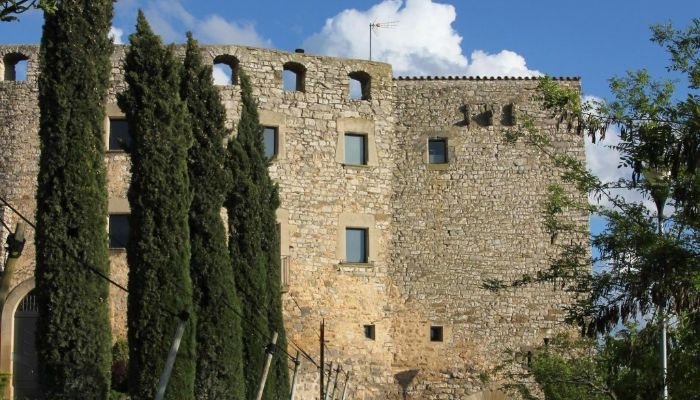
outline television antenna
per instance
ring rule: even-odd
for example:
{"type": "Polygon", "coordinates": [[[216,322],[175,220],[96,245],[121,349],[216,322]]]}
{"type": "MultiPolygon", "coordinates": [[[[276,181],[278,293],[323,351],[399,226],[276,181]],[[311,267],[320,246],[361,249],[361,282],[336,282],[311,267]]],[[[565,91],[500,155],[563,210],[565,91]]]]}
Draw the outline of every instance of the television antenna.
{"type": "Polygon", "coordinates": [[[398,21],[375,22],[376,21],[369,24],[369,60],[372,61],[372,33],[378,35],[378,28],[392,29],[397,27],[398,21]]]}

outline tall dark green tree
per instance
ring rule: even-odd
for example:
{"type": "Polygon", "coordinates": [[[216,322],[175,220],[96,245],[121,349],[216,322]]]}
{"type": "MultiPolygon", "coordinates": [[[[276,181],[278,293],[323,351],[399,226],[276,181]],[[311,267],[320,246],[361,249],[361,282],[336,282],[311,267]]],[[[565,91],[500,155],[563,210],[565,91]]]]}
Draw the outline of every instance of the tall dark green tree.
{"type": "MultiPolygon", "coordinates": [[[[269,177],[267,170],[268,161],[265,157],[261,126],[259,120],[256,102],[253,97],[249,78],[241,72],[242,108],[237,137],[229,142],[227,164],[233,178],[233,186],[227,201],[229,216],[229,245],[237,278],[236,282],[243,309],[244,319],[252,332],[244,337],[244,349],[248,398],[254,397],[264,362],[264,350],[270,336],[275,332],[279,334],[277,347],[286,350],[286,340],[282,317],[279,283],[279,241],[275,213],[279,203],[276,186],[269,177]]],[[[265,399],[283,398],[289,394],[287,359],[283,352],[278,351],[273,358],[273,365],[266,384],[265,399]]]]}
{"type": "Polygon", "coordinates": [[[55,12],[46,14],[40,53],[41,74],[39,79],[40,135],[41,148],[37,195],[36,280],[40,316],[37,327],[37,342],[40,381],[45,397],[53,399],[106,399],[109,391],[111,358],[111,335],[108,308],[108,283],[89,270],[87,266],[105,275],[110,274],[106,232],[107,198],[105,175],[103,132],[104,111],[111,68],[110,58],[113,46],[108,36],[113,12],[112,0],[69,0],[61,2],[55,12]]]}
{"type": "Polygon", "coordinates": [[[198,318],[196,339],[197,363],[195,386],[195,398],[200,399],[245,399],[241,321],[239,317],[240,308],[231,261],[227,247],[226,235],[220,211],[230,186],[230,176],[224,168],[224,140],[227,135],[225,110],[220,100],[219,93],[213,83],[211,66],[204,66],[198,44],[189,32],[182,79],[181,96],[186,103],[189,111],[194,143],[189,152],[188,164],[193,196],[189,220],[192,257],[190,270],[193,284],[194,302],[198,318]]]}
{"type": "Polygon", "coordinates": [[[171,342],[179,322],[177,314],[183,312],[190,313],[166,393],[166,398],[179,400],[194,399],[195,351],[195,321],[192,304],[192,287],[190,275],[190,239],[188,219],[192,197],[187,166],[188,151],[193,142],[186,105],[180,98],[181,68],[172,47],[164,47],[159,37],[153,33],[142,12],[139,12],[135,33],[130,36],[131,46],[125,59],[125,78],[129,88],[118,98],[120,107],[126,113],[133,139],[130,151],[132,177],[128,195],[131,208],[130,239],[127,248],[129,268],[128,331],[130,350],[130,393],[134,399],[154,399],[160,374],[163,369],[171,342]]]}

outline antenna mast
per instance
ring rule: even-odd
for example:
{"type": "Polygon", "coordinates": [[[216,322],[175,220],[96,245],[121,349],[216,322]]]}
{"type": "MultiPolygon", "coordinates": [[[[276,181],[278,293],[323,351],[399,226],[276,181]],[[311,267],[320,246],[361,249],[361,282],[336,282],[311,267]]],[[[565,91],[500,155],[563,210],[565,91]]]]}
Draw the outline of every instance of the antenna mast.
{"type": "Polygon", "coordinates": [[[396,27],[398,21],[376,22],[377,21],[369,23],[369,60],[372,61],[372,33],[378,34],[378,28],[382,28],[391,29],[396,27]]]}

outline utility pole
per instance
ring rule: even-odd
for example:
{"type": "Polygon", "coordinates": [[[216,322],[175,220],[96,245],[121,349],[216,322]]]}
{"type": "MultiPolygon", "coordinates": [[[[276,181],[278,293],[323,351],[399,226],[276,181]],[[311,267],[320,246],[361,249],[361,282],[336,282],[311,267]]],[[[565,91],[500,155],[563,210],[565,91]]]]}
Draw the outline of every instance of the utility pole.
{"type": "Polygon", "coordinates": [[[263,395],[264,390],[266,381],[269,371],[273,355],[275,351],[276,344],[278,336],[278,332],[274,332],[271,342],[268,345],[265,350],[267,356],[261,380],[256,397],[257,400],[261,400],[263,395]]]}
{"type": "Polygon", "coordinates": [[[301,363],[300,354],[299,350],[297,350],[295,359],[294,360],[294,368],[292,381],[290,397],[290,400],[294,400],[294,399],[296,388],[298,370],[299,368],[301,363]]]}
{"type": "Polygon", "coordinates": [[[324,352],[325,348],[325,319],[322,319],[320,327],[320,383],[320,395],[319,400],[324,400],[324,388],[325,356],[324,352]]]}
{"type": "Polygon", "coordinates": [[[332,361],[329,365],[328,374],[328,379],[326,387],[325,400],[329,400],[330,398],[331,391],[330,390],[332,376],[333,368],[333,363],[332,361]]]}
{"type": "Polygon", "coordinates": [[[176,357],[187,322],[190,314],[184,311],[178,316],[180,321],[175,334],[159,383],[155,399],[158,400],[162,400],[164,396],[176,357]]]}
{"type": "Polygon", "coordinates": [[[347,388],[350,374],[349,370],[345,375],[345,380],[342,392],[341,399],[342,400],[346,400],[347,388]]]}
{"type": "Polygon", "coordinates": [[[333,384],[333,388],[331,392],[330,399],[333,400],[335,395],[336,387],[337,389],[338,376],[340,372],[341,368],[339,363],[337,366],[335,373],[334,383],[333,384]]]}

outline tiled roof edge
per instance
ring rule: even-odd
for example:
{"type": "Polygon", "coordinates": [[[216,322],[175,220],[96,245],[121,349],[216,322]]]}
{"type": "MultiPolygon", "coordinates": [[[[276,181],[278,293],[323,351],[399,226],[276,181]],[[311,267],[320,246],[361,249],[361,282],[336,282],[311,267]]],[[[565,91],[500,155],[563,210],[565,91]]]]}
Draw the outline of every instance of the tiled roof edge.
{"type": "MultiPolygon", "coordinates": [[[[392,79],[401,81],[406,80],[478,80],[528,80],[536,80],[541,78],[537,76],[531,77],[497,76],[399,76],[392,79]]],[[[570,77],[549,77],[555,81],[580,81],[581,77],[572,76],[570,77]]]]}

